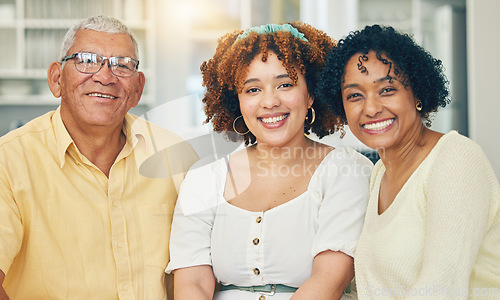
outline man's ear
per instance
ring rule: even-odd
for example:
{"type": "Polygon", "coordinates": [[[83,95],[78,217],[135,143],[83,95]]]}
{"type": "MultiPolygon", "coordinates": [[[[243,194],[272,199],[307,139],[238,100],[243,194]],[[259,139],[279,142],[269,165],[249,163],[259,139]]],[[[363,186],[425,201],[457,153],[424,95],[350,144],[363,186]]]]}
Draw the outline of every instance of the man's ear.
{"type": "Polygon", "coordinates": [[[54,96],[54,97],[58,98],[61,97],[61,86],[60,81],[62,70],[62,66],[60,62],[55,61],[53,62],[52,62],[48,69],[47,74],[48,84],[49,88],[54,96]]]}
{"type": "Polygon", "coordinates": [[[136,107],[138,104],[142,96],[143,91],[145,84],[145,76],[143,72],[139,72],[138,70],[138,82],[136,88],[135,95],[136,93],[135,98],[136,98],[132,104],[132,107],[136,107]]]}

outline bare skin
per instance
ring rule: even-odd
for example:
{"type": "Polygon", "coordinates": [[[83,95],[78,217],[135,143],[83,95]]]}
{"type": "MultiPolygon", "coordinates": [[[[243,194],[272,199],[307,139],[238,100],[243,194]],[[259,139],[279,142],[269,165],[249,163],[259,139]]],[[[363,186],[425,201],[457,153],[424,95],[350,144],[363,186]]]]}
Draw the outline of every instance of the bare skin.
{"type": "MultiPolygon", "coordinates": [[[[49,87],[56,98],[61,96],[61,117],[66,128],[80,152],[108,177],[112,166],[127,140],[121,131],[124,118],[129,109],[137,105],[141,97],[145,82],[145,78],[143,72],[136,72],[132,77],[119,77],[113,74],[106,62],[96,74],[87,74],[77,71],[71,59],[63,66],[58,62],[53,62],[50,66],[48,72],[48,79],[49,87]]],[[[131,38],[126,34],[112,34],[90,30],[81,30],[77,32],[73,46],[69,49],[68,54],[79,52],[89,52],[98,54],[105,57],[118,56],[135,57],[134,47],[131,38]]]]}
{"type": "Polygon", "coordinates": [[[3,284],[5,276],[4,272],[1,269],[0,272],[0,300],[9,300],[9,298],[3,287],[3,284]]]}
{"type": "Polygon", "coordinates": [[[377,58],[374,51],[370,51],[367,55],[357,54],[353,55],[346,66],[342,94],[345,112],[350,129],[359,140],[372,149],[376,149],[386,168],[386,172],[383,176],[380,188],[378,213],[381,214],[386,211],[393,202],[399,192],[406,182],[436,144],[442,134],[431,130],[424,126],[416,106],[417,100],[409,85],[405,84],[405,78],[396,74],[391,64],[385,64],[377,58]],[[361,68],[357,65],[363,61],[361,68]]]}
{"type": "Polygon", "coordinates": [[[397,195],[407,181],[430,152],[442,135],[442,134],[428,129],[423,126],[416,134],[417,135],[407,147],[403,149],[397,149],[393,151],[380,151],[379,154],[386,167],[386,171],[382,178],[380,189],[378,210],[379,214],[385,212],[394,201],[397,195]]]}
{"type": "MultiPolygon", "coordinates": [[[[238,95],[243,118],[248,128],[256,137],[257,144],[232,154],[230,158],[224,193],[224,197],[230,204],[249,211],[266,211],[292,200],[306,191],[313,173],[326,156],[334,148],[315,142],[304,136],[304,122],[307,111],[314,101],[308,93],[304,76],[297,71],[299,79],[295,85],[289,77],[286,70],[274,54],[270,54],[266,62],[262,62],[259,55],[250,65],[244,84],[243,91],[238,95]]],[[[302,284],[291,298],[296,300],[305,299],[339,299],[354,276],[353,258],[342,252],[329,250],[320,253],[314,257],[311,277],[302,284]]],[[[175,270],[175,299],[213,299],[215,280],[212,267],[207,265],[175,270]]]]}
{"type": "Polygon", "coordinates": [[[225,197],[231,204],[249,211],[266,211],[289,201],[295,198],[306,191],[311,177],[318,166],[324,158],[333,148],[307,139],[303,142],[312,150],[307,155],[303,153],[307,147],[293,149],[281,149],[281,153],[277,148],[265,149],[260,145],[250,147],[239,153],[235,153],[230,160],[230,169],[226,182],[225,197]]]}

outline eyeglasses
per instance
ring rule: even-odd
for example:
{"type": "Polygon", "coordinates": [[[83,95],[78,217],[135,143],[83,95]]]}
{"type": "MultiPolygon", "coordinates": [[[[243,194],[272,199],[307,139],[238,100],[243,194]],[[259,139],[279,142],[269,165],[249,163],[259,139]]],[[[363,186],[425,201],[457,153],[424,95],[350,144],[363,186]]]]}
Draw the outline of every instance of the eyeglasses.
{"type": "Polygon", "coordinates": [[[131,77],[136,71],[139,65],[139,61],[135,59],[128,57],[104,57],[97,54],[91,53],[75,53],[64,57],[61,61],[62,62],[72,59],[74,59],[75,66],[78,71],[82,73],[89,74],[94,74],[98,72],[101,68],[105,60],[108,60],[108,65],[112,73],[117,76],[122,77],[131,77]]]}

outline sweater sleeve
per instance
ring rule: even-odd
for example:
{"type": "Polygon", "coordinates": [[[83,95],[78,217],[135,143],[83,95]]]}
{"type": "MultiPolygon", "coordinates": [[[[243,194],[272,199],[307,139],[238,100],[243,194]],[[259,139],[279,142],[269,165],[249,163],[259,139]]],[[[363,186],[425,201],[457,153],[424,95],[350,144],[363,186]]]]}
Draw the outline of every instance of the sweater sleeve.
{"type": "Polygon", "coordinates": [[[495,176],[489,163],[479,146],[465,137],[457,136],[457,143],[445,143],[431,167],[425,184],[424,191],[426,198],[425,204],[427,213],[426,238],[423,247],[423,258],[421,271],[413,289],[423,293],[422,296],[440,296],[440,299],[467,299],[469,294],[469,279],[486,229],[490,204],[493,199],[493,191],[496,180],[491,180],[491,176],[495,176]]]}

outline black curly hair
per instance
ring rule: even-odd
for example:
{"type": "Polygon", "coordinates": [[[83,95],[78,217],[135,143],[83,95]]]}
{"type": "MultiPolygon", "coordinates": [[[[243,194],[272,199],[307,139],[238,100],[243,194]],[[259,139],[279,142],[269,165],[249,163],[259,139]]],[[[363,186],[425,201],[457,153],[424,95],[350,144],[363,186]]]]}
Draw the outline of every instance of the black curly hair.
{"type": "Polygon", "coordinates": [[[416,43],[410,35],[398,32],[393,27],[377,25],[366,26],[363,30],[352,32],[344,38],[339,41],[337,47],[333,49],[329,55],[317,86],[316,99],[323,99],[327,101],[336,115],[340,116],[345,124],[346,118],[343,103],[341,89],[344,79],[346,63],[356,54],[366,55],[370,51],[374,51],[378,59],[385,63],[381,55],[384,54],[394,65],[395,74],[403,79],[403,84],[412,88],[415,98],[422,102],[421,118],[426,120],[426,126],[431,126],[430,114],[437,111],[438,107],[444,107],[450,102],[449,95],[449,83],[443,72],[443,66],[441,61],[432,57],[430,53],[416,43]]]}
{"type": "MultiPolygon", "coordinates": [[[[291,79],[296,83],[298,77],[297,71],[304,75],[309,94],[313,97],[316,85],[328,54],[335,45],[335,41],[330,38],[327,34],[305,23],[296,21],[288,23],[305,36],[307,42],[294,36],[286,31],[281,31],[263,34],[251,33],[246,38],[238,40],[238,36],[243,33],[243,30],[237,30],[229,33],[219,39],[216,52],[212,58],[202,64],[200,68],[203,76],[203,85],[206,91],[202,101],[205,105],[206,122],[212,122],[214,131],[223,132],[231,140],[243,139],[247,145],[256,143],[256,138],[250,131],[243,136],[234,135],[233,121],[241,115],[237,93],[242,91],[242,85],[250,64],[255,57],[262,53],[262,61],[266,60],[269,52],[274,52],[285,67],[291,79]]],[[[304,133],[314,132],[320,138],[343,128],[343,121],[330,110],[327,103],[315,100],[312,105],[316,113],[316,121],[311,125],[305,122],[304,127],[304,133]]]]}

